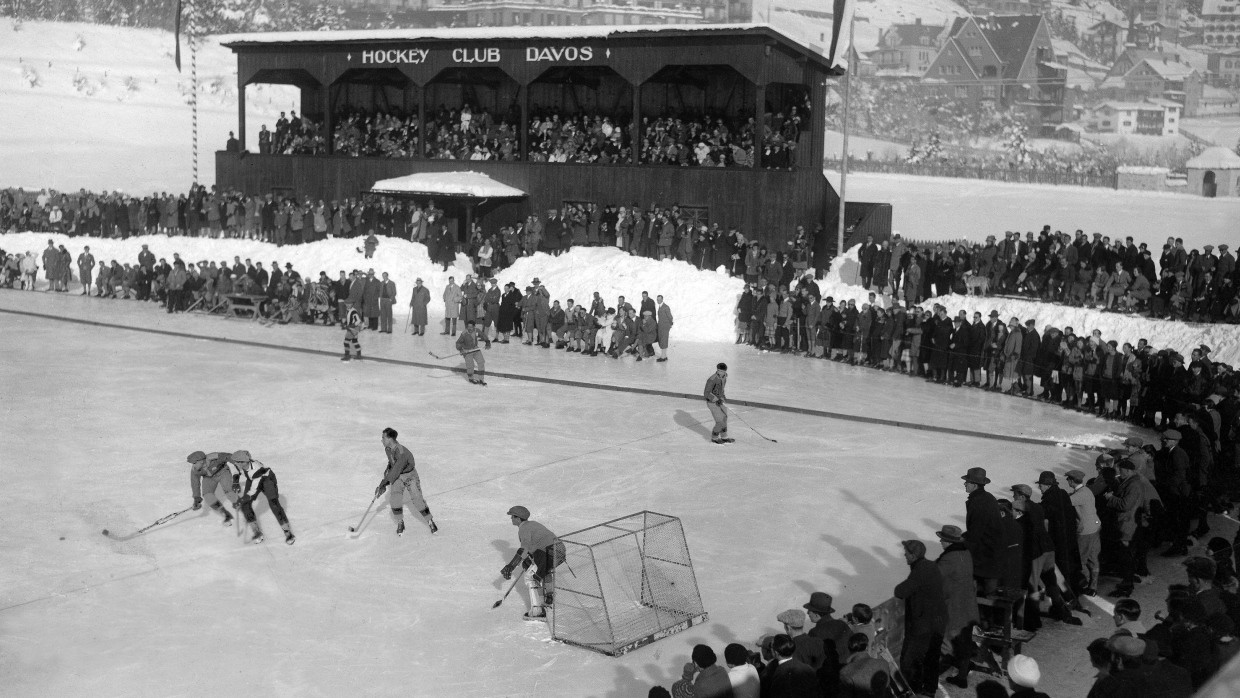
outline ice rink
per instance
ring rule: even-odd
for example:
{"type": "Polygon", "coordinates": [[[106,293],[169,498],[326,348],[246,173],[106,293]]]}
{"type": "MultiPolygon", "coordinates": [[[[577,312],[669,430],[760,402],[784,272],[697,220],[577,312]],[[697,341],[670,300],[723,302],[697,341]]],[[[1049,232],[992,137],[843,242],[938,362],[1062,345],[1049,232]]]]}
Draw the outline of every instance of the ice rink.
{"type": "Polygon", "coordinates": [[[675,343],[668,364],[595,358],[511,344],[488,351],[489,387],[474,387],[426,353],[451,351],[447,337],[362,334],[365,354],[390,360],[341,364],[339,329],[164,314],[151,304],[0,291],[1,474],[7,495],[0,522],[0,673],[8,696],[166,696],[181,695],[644,696],[650,684],[672,685],[695,642],[749,642],[774,629],[774,614],[804,602],[812,589],[835,593],[837,610],[856,602],[880,604],[907,572],[897,542],[912,536],[928,541],[942,524],[963,525],[964,495],[959,477],[969,466],[987,467],[995,490],[1034,480],[1041,469],[1091,468],[1095,453],[1048,442],[1107,443],[1129,435],[1126,427],[1020,399],[929,384],[879,372],[725,345],[675,343]],[[547,625],[521,621],[524,600],[516,595],[492,611],[503,585],[498,571],[517,547],[505,510],[516,503],[559,534],[645,509],[682,517],[709,622],[616,659],[550,641],[547,625]],[[191,504],[186,453],[243,448],[274,470],[298,541],[287,547],[265,503],[257,508],[268,542],[248,546],[212,513],[193,513],[126,543],[103,537],[102,528],[125,534],[191,504]],[[385,505],[355,540],[346,531],[364,511],[386,463],[379,432],[390,425],[415,454],[425,493],[442,530],[433,536],[407,511],[408,533],[399,539],[385,505]],[[779,443],[768,443],[734,420],[730,446],[709,444],[709,413],[698,396],[716,361],[730,363],[729,398],[851,417],[736,407],[745,420],[779,443]]]}

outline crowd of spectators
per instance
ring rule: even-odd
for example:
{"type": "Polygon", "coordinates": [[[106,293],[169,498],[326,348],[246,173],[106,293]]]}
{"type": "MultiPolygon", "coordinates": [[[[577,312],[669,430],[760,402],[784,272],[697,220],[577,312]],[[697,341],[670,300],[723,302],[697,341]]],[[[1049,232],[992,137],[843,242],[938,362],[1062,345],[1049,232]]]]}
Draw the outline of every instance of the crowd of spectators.
{"type": "Polygon", "coordinates": [[[774,619],[783,632],[758,639],[751,647],[735,642],[724,648],[722,662],[710,645],[695,645],[681,677],[671,688],[653,687],[649,696],[800,698],[909,695],[936,696],[940,681],[987,696],[1043,696],[1038,690],[1043,673],[1036,659],[1018,653],[1003,664],[1008,648],[1029,642],[1047,619],[1080,627],[1081,598],[1096,595],[1101,578],[1115,578],[1114,629],[1083,648],[1097,674],[1090,698],[1189,698],[1240,650],[1235,631],[1240,621],[1240,584],[1236,579],[1235,541],[1213,537],[1202,554],[1183,558],[1183,574],[1170,579],[1164,609],[1146,621],[1139,603],[1130,598],[1135,583],[1149,580],[1147,552],[1165,542],[1170,558],[1187,555],[1189,517],[1200,521],[1192,534],[1202,541],[1210,530],[1201,504],[1206,491],[1236,491],[1235,466],[1215,467],[1218,458],[1235,458],[1235,440],[1231,431],[1211,442],[1220,424],[1233,426],[1240,411],[1233,380],[1216,383],[1217,399],[1174,412],[1175,429],[1164,430],[1157,446],[1131,437],[1122,448],[1098,456],[1095,473],[1041,471],[1034,481],[1003,486],[1002,495],[992,494],[986,469],[974,466],[963,475],[965,528],[944,524],[936,533],[940,553],[933,558],[923,540],[901,541],[909,575],[893,589],[893,599],[876,606],[858,602],[841,618],[834,617],[834,598],[826,592],[814,591],[803,606],[780,612],[774,619]],[[889,646],[891,625],[878,617],[894,603],[903,608],[902,646],[889,646]],[[970,682],[975,666],[1006,678],[1006,686],[993,679],[970,682]]]}
{"type": "Polygon", "coordinates": [[[1217,257],[1211,244],[1189,251],[1181,238],[1168,237],[1161,250],[1151,250],[1145,242],[1135,244],[1131,236],[1121,240],[1094,233],[1092,239],[1081,229],[1070,235],[1046,226],[1037,235],[1029,231],[1022,240],[1019,232],[1007,231],[1001,241],[989,235],[984,243],[946,242],[923,246],[906,244],[898,235],[877,245],[870,238],[859,248],[860,282],[868,289],[882,290],[913,304],[925,298],[955,293],[999,294],[1020,296],[1067,305],[1200,322],[1237,322],[1240,318],[1240,296],[1237,292],[1236,261],[1227,244],[1219,244],[1217,257]]]}
{"type": "MultiPolygon", "coordinates": [[[[659,117],[643,117],[638,161],[642,164],[715,167],[749,167],[754,165],[756,126],[753,116],[731,119],[716,113],[693,114],[685,112],[659,117]]],[[[576,113],[539,108],[532,112],[527,131],[528,159],[532,162],[573,163],[628,163],[633,160],[632,123],[627,115],[576,113]]],[[[432,159],[520,161],[521,139],[518,114],[497,115],[467,103],[458,109],[442,106],[427,115],[425,127],[426,157],[432,159]]],[[[366,113],[347,109],[335,115],[331,148],[335,154],[363,157],[419,157],[422,137],[417,116],[394,109],[387,112],[366,113]]],[[[307,117],[282,112],[273,132],[263,125],[258,136],[260,154],[327,154],[321,124],[307,117]]],[[[763,167],[767,169],[793,169],[801,134],[808,125],[795,105],[786,110],[765,113],[762,130],[763,167]]],[[[226,149],[239,152],[241,145],[231,135],[226,149]]]]}
{"type": "MultiPolygon", "coordinates": [[[[258,134],[259,144],[259,153],[264,154],[309,155],[325,154],[327,150],[322,124],[304,116],[299,117],[295,111],[288,116],[282,111],[276,123],[274,132],[267,129],[265,123],[258,134]]],[[[226,148],[231,151],[240,151],[241,147],[231,135],[226,148]]]]}

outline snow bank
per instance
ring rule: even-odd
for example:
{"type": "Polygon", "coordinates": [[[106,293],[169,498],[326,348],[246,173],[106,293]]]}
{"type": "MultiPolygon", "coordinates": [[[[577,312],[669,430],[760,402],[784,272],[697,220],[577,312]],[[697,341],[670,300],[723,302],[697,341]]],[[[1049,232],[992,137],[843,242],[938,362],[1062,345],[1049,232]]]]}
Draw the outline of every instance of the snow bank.
{"type": "Polygon", "coordinates": [[[501,285],[512,280],[522,290],[535,276],[548,288],[552,299],[589,303],[594,291],[598,291],[609,307],[614,307],[620,294],[637,308],[643,290],[652,298],[662,294],[674,315],[673,339],[684,341],[731,342],[735,339],[735,306],[744,286],[743,281],[715,271],[702,271],[685,262],[665,260],[661,261],[631,256],[616,248],[576,248],[557,257],[540,253],[523,258],[497,275],[501,285]]]}
{"type": "MultiPolygon", "coordinates": [[[[1155,348],[1172,348],[1186,355],[1203,343],[1212,349],[1211,359],[1235,366],[1240,364],[1240,326],[1219,324],[1213,325],[1154,319],[1019,299],[954,295],[927,299],[918,305],[923,308],[931,308],[935,302],[946,306],[953,317],[962,309],[970,313],[979,312],[986,318],[991,310],[997,310],[1004,321],[1016,316],[1023,322],[1032,318],[1041,333],[1048,325],[1062,330],[1070,326],[1078,336],[1099,329],[1105,339],[1136,344],[1138,339],[1145,338],[1155,348]]],[[[845,256],[833,264],[820,285],[824,297],[833,296],[836,301],[854,299],[859,306],[868,300],[868,291],[858,285],[858,246],[850,249],[845,256]]],[[[883,306],[891,306],[890,297],[883,299],[883,306]]]]}
{"type": "MultiPolygon", "coordinates": [[[[0,235],[0,247],[9,253],[31,251],[39,256],[49,240],[65,245],[75,258],[89,245],[97,262],[134,263],[144,243],[157,257],[171,260],[174,252],[187,262],[210,261],[232,263],[235,256],[269,265],[291,263],[303,278],[316,279],[322,270],[335,280],[341,270],[374,269],[377,275],[387,272],[397,285],[397,319],[404,313],[415,279],[420,277],[431,292],[430,317],[443,317],[442,291],[451,275],[459,285],[473,270],[470,260],[461,253],[448,271],[430,261],[425,244],[383,237],[371,260],[358,251],[362,239],[331,239],[308,244],[278,247],[273,244],[248,240],[155,236],[132,237],[126,240],[70,237],[63,235],[27,232],[0,235]]],[[[563,306],[568,298],[588,304],[596,290],[612,308],[621,294],[636,307],[644,290],[652,297],[662,294],[675,315],[674,338],[678,341],[731,342],[734,338],[734,309],[744,282],[714,271],[702,271],[686,263],[633,257],[614,248],[576,248],[557,257],[541,253],[519,260],[513,266],[496,274],[501,287],[511,280],[522,290],[535,276],[563,306]]]]}

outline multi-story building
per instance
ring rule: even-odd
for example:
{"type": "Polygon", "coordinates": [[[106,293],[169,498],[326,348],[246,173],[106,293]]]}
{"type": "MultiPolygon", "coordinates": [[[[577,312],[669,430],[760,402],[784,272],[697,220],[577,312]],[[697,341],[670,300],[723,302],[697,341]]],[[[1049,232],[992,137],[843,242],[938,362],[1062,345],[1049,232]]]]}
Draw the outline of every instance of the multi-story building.
{"type": "Polygon", "coordinates": [[[957,17],[948,29],[943,46],[923,76],[923,83],[935,87],[954,99],[968,101],[977,106],[987,101],[1022,111],[1029,118],[1034,133],[1052,134],[1056,126],[1064,121],[1067,67],[1055,62],[1051,35],[1045,19],[1039,15],[997,15],[984,17],[957,17]]]}
{"type": "Polygon", "coordinates": [[[468,26],[492,26],[537,25],[541,26],[724,23],[729,22],[731,0],[679,0],[675,2],[662,0],[431,0],[430,12],[442,22],[468,26]]]}
{"type": "Polygon", "coordinates": [[[877,71],[893,75],[913,75],[918,77],[923,76],[940,50],[940,37],[944,34],[946,27],[942,25],[924,25],[919,18],[914,24],[904,24],[894,25],[879,34],[878,48],[868,54],[869,61],[873,63],[877,71]]]}
{"type": "Polygon", "coordinates": [[[1150,100],[1141,102],[1106,101],[1096,106],[1091,110],[1088,124],[1091,131],[1102,133],[1108,133],[1161,136],[1178,134],[1180,116],[1182,108],[1180,104],[1167,100],[1150,100]]]}
{"type": "Polygon", "coordinates": [[[1201,16],[1204,31],[1203,38],[1206,45],[1211,47],[1232,48],[1240,47],[1240,0],[1203,0],[1201,16]]]}
{"type": "Polygon", "coordinates": [[[1207,60],[1208,79],[1215,86],[1225,86],[1235,88],[1240,88],[1240,47],[1209,54],[1207,60]]]}
{"type": "Polygon", "coordinates": [[[1136,0],[1129,5],[1129,14],[1132,24],[1144,27],[1150,36],[1156,36],[1159,40],[1159,44],[1172,44],[1176,43],[1180,30],[1180,17],[1182,9],[1182,0],[1136,0]]]}

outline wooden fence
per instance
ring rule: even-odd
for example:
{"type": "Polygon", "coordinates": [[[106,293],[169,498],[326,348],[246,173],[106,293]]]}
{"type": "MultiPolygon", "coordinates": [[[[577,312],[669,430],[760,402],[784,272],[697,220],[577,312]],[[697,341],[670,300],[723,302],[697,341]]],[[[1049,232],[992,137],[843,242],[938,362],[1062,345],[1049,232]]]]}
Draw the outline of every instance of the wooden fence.
{"type": "MultiPolygon", "coordinates": [[[[938,165],[919,164],[889,161],[880,161],[849,158],[849,172],[869,172],[903,174],[936,177],[947,177],[1023,183],[1077,186],[1116,189],[1118,179],[1116,174],[1085,174],[1030,170],[991,168],[976,166],[938,165]]],[[[825,161],[825,167],[838,170],[842,161],[837,158],[825,161]]]]}

